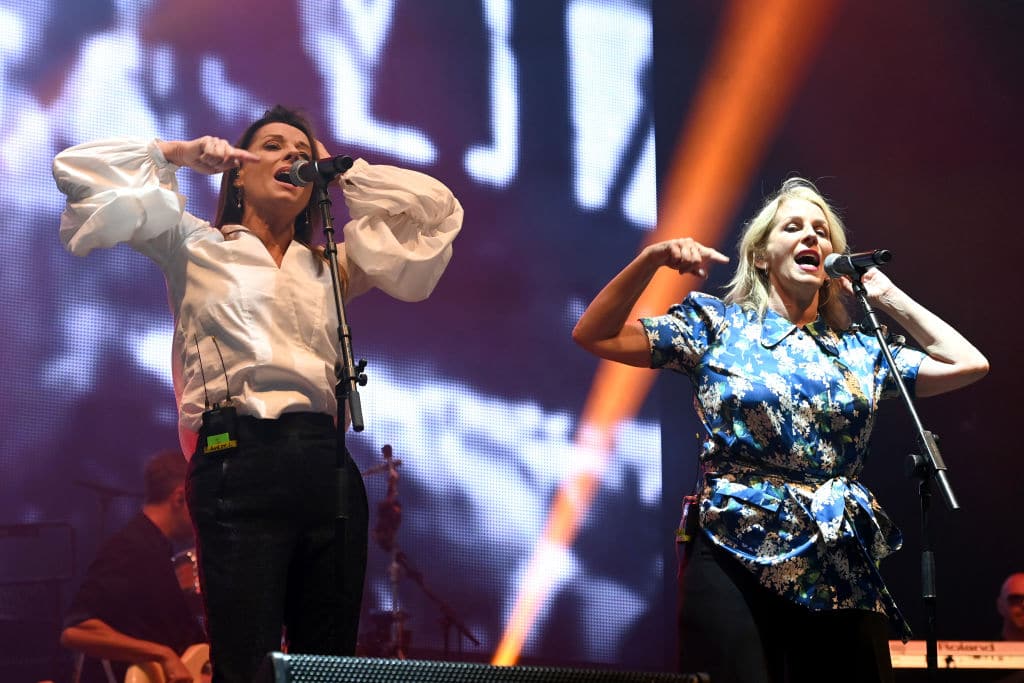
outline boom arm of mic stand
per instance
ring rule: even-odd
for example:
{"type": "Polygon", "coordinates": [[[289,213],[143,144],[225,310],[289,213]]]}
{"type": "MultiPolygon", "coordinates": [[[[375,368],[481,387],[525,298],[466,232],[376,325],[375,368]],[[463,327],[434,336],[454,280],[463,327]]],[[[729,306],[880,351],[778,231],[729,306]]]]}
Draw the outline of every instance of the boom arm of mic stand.
{"type": "Polygon", "coordinates": [[[321,214],[325,239],[325,252],[328,257],[336,313],[338,321],[338,336],[340,357],[336,366],[338,409],[339,438],[344,440],[344,404],[348,405],[353,431],[360,432],[364,430],[364,424],[358,387],[366,384],[365,361],[355,362],[351,342],[351,331],[348,325],[339,277],[337,250],[334,234],[333,218],[330,211],[331,203],[327,189],[328,183],[321,180],[315,183],[318,203],[321,214]]]}

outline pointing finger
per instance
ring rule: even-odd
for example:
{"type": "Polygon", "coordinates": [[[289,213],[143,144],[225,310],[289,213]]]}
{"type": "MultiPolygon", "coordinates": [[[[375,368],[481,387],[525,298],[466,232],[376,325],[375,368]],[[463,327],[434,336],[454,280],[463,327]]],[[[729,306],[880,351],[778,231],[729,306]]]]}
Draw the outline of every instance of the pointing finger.
{"type": "Polygon", "coordinates": [[[702,256],[707,259],[720,263],[728,263],[730,259],[720,252],[710,247],[702,246],[702,256]]]}
{"type": "Polygon", "coordinates": [[[260,157],[259,155],[242,148],[232,148],[231,157],[240,162],[255,162],[259,161],[260,157]]]}

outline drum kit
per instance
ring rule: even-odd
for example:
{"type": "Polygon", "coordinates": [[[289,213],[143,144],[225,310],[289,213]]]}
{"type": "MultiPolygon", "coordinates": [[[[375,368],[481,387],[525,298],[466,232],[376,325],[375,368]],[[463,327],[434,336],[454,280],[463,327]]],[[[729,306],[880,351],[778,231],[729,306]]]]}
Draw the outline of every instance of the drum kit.
{"type": "MultiPolygon", "coordinates": [[[[394,457],[391,446],[386,444],[382,448],[383,462],[362,472],[363,477],[387,472],[387,484],[385,497],[377,504],[377,521],[372,532],[373,539],[391,560],[386,570],[391,594],[391,610],[372,612],[369,619],[371,631],[360,635],[359,654],[366,656],[388,657],[406,659],[412,633],[405,626],[410,615],[400,608],[399,584],[403,576],[414,582],[428,599],[435,604],[442,614],[440,621],[443,629],[444,654],[447,659],[449,652],[449,633],[453,626],[460,635],[477,645],[481,644],[457,617],[451,607],[427,586],[423,574],[417,570],[398,543],[396,537],[401,521],[401,504],[398,498],[399,468],[403,462],[394,457]]],[[[459,637],[460,651],[462,641],[459,637]]]]}

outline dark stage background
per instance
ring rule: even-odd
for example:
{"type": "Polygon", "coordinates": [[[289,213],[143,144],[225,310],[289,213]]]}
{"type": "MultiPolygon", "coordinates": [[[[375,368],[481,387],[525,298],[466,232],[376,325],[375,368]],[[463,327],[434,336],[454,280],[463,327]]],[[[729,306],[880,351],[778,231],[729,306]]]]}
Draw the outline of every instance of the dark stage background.
{"type": "MultiPolygon", "coordinates": [[[[1018,358],[1020,269],[1015,259],[1024,246],[1019,226],[1022,143],[1022,88],[1024,4],[1015,2],[915,1],[841,3],[819,51],[747,188],[733,221],[737,230],[784,177],[795,174],[813,179],[843,213],[853,251],[887,247],[896,255],[887,271],[896,283],[972,340],[991,361],[991,373],[979,383],[958,392],[922,400],[917,404],[925,426],[936,432],[963,510],[950,514],[935,497],[933,521],[938,568],[939,638],[994,640],[1001,629],[994,602],[1005,575],[1024,568],[1017,483],[1023,471],[1015,407],[1023,375],[1018,358]]],[[[920,639],[925,626],[920,596],[920,538],[917,487],[904,476],[904,459],[915,447],[911,424],[900,401],[887,401],[876,425],[870,460],[863,478],[905,533],[904,549],[882,564],[882,572],[920,639]]],[[[655,4],[655,95],[660,179],[673,147],[708,55],[707,42],[727,16],[725,3],[701,2],[655,4]]],[[[664,444],[691,442],[693,430],[667,418],[674,402],[690,401],[687,383],[667,374],[659,379],[664,444]]],[[[690,486],[693,476],[688,466],[664,471],[664,494],[690,486]]],[[[798,23],[786,28],[787,39],[796,43],[810,38],[798,23]]],[[[728,274],[720,269],[706,288],[724,285],[728,274]]],[[[734,258],[737,232],[725,243],[734,258]]],[[[749,116],[758,117],[759,103],[749,102],[749,116]]]]}
{"type": "MultiPolygon", "coordinates": [[[[384,443],[401,459],[402,548],[482,644],[445,642],[437,608],[406,578],[399,585],[399,605],[409,613],[413,655],[486,661],[497,646],[560,481],[590,465],[573,438],[597,363],[573,345],[568,334],[590,296],[634,254],[655,223],[656,173],[663,180],[728,5],[709,1],[537,0],[226,2],[96,0],[0,1],[0,164],[9,183],[0,201],[0,331],[0,580],[1,655],[6,663],[38,653],[37,677],[47,676],[55,621],[101,538],[129,518],[140,499],[101,496],[95,485],[140,493],[142,464],[151,453],[177,444],[169,366],[171,325],[159,270],[126,248],[75,259],[61,249],[56,231],[62,202],[48,174],[52,155],[68,145],[107,135],[178,138],[210,134],[234,138],[249,120],[276,101],[305,107],[331,151],[423,170],[447,182],[467,210],[450,268],[430,301],[410,306],[371,292],[350,306],[356,352],[370,361],[364,404],[368,429],[350,441],[362,469],[378,464],[384,443]],[[23,600],[25,579],[43,579],[38,599],[23,600]]],[[[992,374],[973,388],[920,402],[925,424],[938,432],[963,511],[936,513],[941,637],[988,639],[997,633],[994,598],[1004,575],[1024,567],[1017,528],[1016,366],[1018,225],[1023,5],[1012,1],[843,3],[755,172],[745,182],[722,243],[733,254],[736,230],[766,194],[793,172],[815,179],[843,211],[855,249],[886,247],[897,255],[889,271],[898,283],[976,342],[992,361],[992,374]]],[[[693,481],[695,424],[685,381],[664,375],[636,419],[626,422],[575,545],[553,557],[555,581],[521,654],[531,663],[667,670],[673,660],[672,532],[679,496],[693,481]]],[[[919,630],[916,493],[901,471],[912,440],[900,405],[893,401],[878,423],[867,480],[906,533],[906,548],[882,566],[898,599],[919,630]]],[[[373,626],[393,604],[382,550],[371,549],[364,641],[374,643],[373,626]]],[[[179,180],[193,214],[212,216],[216,183],[181,170],[179,180]]],[[[369,475],[371,505],[385,494],[382,475],[369,475]]],[[[727,275],[721,268],[704,288],[715,292],[727,275]]],[[[807,38],[796,24],[785,29],[794,43],[807,38]]]]}

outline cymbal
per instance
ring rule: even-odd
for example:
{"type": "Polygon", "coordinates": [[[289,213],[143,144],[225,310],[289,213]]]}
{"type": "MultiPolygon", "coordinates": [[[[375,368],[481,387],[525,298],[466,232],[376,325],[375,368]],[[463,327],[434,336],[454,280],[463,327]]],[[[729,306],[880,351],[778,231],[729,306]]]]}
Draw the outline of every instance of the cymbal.
{"type": "Polygon", "coordinates": [[[101,495],[115,497],[130,497],[141,498],[144,494],[140,492],[114,487],[99,483],[80,479],[76,479],[73,484],[95,491],[101,495]]]}

